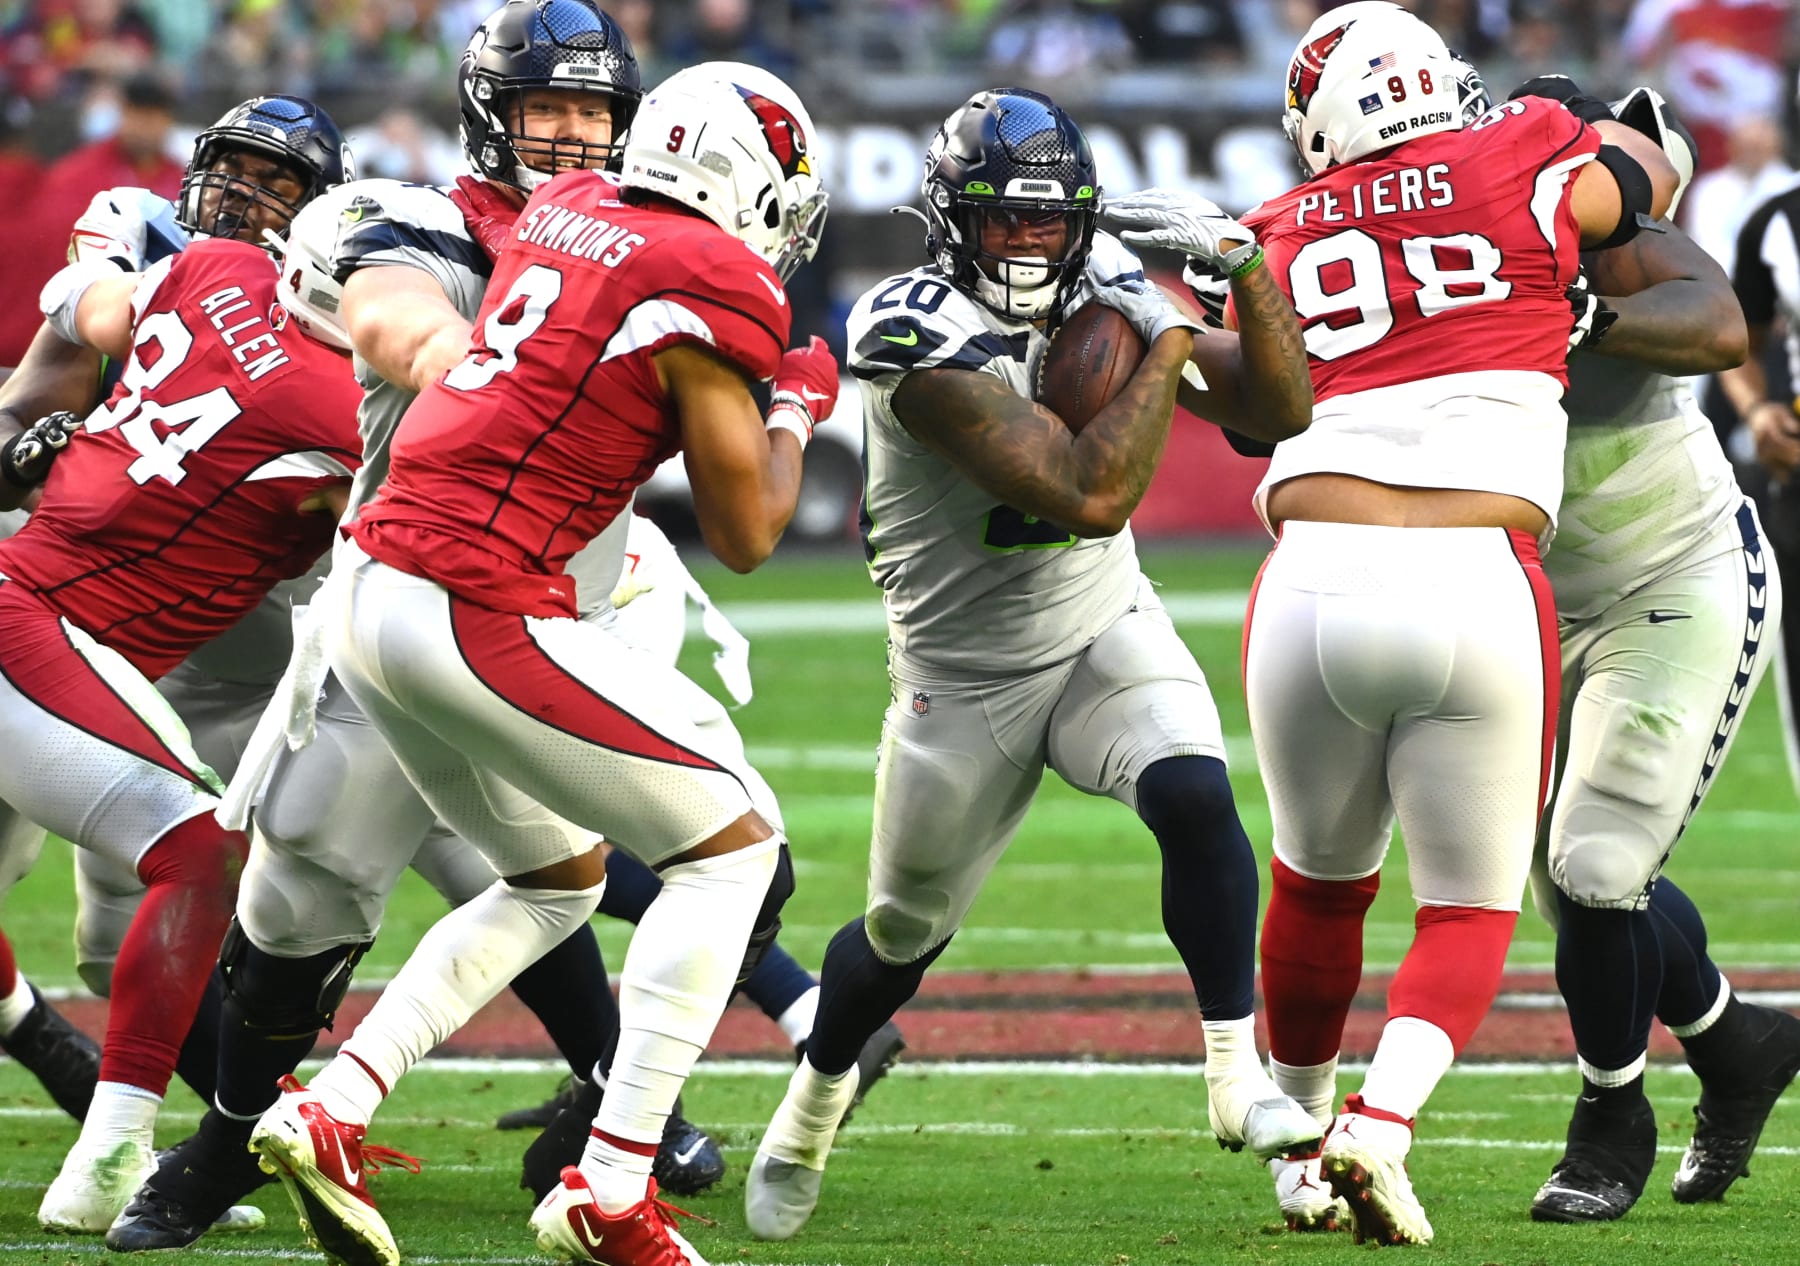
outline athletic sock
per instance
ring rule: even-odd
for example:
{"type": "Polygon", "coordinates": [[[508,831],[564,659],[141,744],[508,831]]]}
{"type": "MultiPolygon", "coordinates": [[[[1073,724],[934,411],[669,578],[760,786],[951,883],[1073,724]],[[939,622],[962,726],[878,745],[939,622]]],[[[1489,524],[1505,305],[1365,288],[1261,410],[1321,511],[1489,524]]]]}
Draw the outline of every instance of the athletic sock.
{"type": "Polygon", "coordinates": [[[623,850],[614,848],[606,858],[607,884],[598,907],[598,913],[637,925],[660,891],[663,881],[653,869],[623,850]]]}
{"type": "Polygon", "coordinates": [[[10,1038],[36,1005],[36,998],[29,983],[23,975],[15,970],[13,974],[13,984],[9,992],[0,998],[0,1039],[10,1038]]]}
{"type": "Polygon", "coordinates": [[[798,1048],[806,1042],[814,1027],[820,993],[819,987],[815,985],[797,999],[776,1018],[776,1023],[791,1044],[798,1048]]]}
{"type": "Polygon", "coordinates": [[[1162,860],[1161,911],[1164,930],[1184,963],[1204,1019],[1229,1022],[1253,1014],[1259,884],[1256,857],[1239,819],[1224,762],[1214,757],[1187,755],[1164,758],[1145,768],[1136,785],[1136,808],[1157,840],[1162,860]]]}
{"type": "Polygon", "coordinates": [[[236,885],[248,848],[243,834],[222,829],[209,812],[185,820],[164,834],[142,857],[137,868],[148,889],[121,945],[113,974],[111,1001],[100,1075],[100,1081],[131,1084],[158,1096],[165,1092],[183,1044],[198,1011],[232,915],[236,885]]]}
{"type": "Polygon", "coordinates": [[[627,953],[620,979],[621,1034],[592,1137],[580,1165],[598,1204],[608,1213],[618,1213],[644,1199],[644,1181],[673,1104],[697,1058],[710,1039],[740,971],[752,929],[777,867],[782,839],[778,835],[744,849],[670,867],[663,872],[661,890],[640,921],[627,953]]]}
{"type": "Polygon", "coordinates": [[[867,1040],[914,995],[926,971],[950,943],[948,939],[911,964],[890,964],[877,955],[867,936],[864,919],[859,918],[841,928],[830,942],[821,968],[820,991],[813,1029],[807,1040],[807,1057],[813,1068],[828,1077],[839,1076],[855,1064],[867,1040]]]}
{"type": "MultiPolygon", "coordinates": [[[[777,941],[767,946],[762,957],[742,988],[742,992],[769,1018],[779,1024],[783,1015],[806,995],[816,990],[818,983],[777,941]]],[[[807,1033],[803,1030],[799,1040],[803,1040],[807,1033]]]]}
{"type": "Polygon", "coordinates": [[[1277,858],[1271,862],[1272,888],[1261,936],[1264,999],[1272,1057],[1291,1067],[1316,1067],[1337,1057],[1346,1017],[1361,980],[1363,921],[1379,887],[1379,872],[1357,880],[1329,881],[1304,877],[1277,858]]]}
{"type": "Polygon", "coordinates": [[[1700,912],[1685,892],[1665,877],[1658,879],[1651,892],[1648,913],[1662,953],[1662,981],[1655,1008],[1657,1018],[1673,1032],[1684,1031],[1690,1035],[1703,1031],[1722,1010],[1726,989],[1720,971],[1708,954],[1708,934],[1700,912]]]}
{"type": "Polygon", "coordinates": [[[585,922],[512,980],[512,990],[539,1020],[574,1074],[586,1079],[597,1065],[604,1068],[611,1064],[619,1032],[619,1015],[602,956],[591,925],[585,922]]]}
{"type": "Polygon", "coordinates": [[[1401,1015],[1387,1021],[1359,1093],[1363,1102],[1410,1121],[1414,1119],[1453,1061],[1455,1052],[1450,1036],[1443,1029],[1424,1019],[1401,1015]]]}
{"type": "Polygon", "coordinates": [[[500,881],[462,906],[450,910],[433,925],[336,1056],[311,1084],[320,1094],[332,1093],[365,1122],[377,1103],[420,1058],[463,1025],[526,966],[535,961],[591,915],[601,886],[580,890],[530,888],[500,881]]]}
{"type": "Polygon", "coordinates": [[[1308,1066],[1290,1066],[1271,1058],[1269,1064],[1271,1076],[1281,1091],[1295,1100],[1323,1127],[1329,1127],[1336,1115],[1336,1081],[1338,1061],[1336,1056],[1319,1064],[1308,1066]]]}

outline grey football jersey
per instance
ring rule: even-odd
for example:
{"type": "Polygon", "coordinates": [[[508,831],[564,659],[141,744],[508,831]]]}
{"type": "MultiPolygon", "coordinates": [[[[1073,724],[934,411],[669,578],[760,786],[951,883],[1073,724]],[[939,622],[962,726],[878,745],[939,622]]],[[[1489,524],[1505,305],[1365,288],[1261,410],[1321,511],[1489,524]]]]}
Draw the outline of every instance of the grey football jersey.
{"type": "MultiPolygon", "coordinates": [[[[405,266],[427,272],[438,284],[462,317],[473,322],[482,303],[492,263],[470,234],[461,210],[450,200],[448,189],[373,178],[342,185],[320,196],[339,205],[339,215],[319,223],[329,224],[336,240],[316,244],[340,282],[362,267],[405,266]]],[[[392,440],[415,394],[384,379],[358,355],[353,366],[365,393],[358,418],[364,447],[364,463],[355,478],[344,520],[351,523],[387,477],[392,440]]],[[[626,514],[568,561],[566,572],[576,580],[578,602],[586,615],[605,607],[622,571],[626,514]]]]}
{"type": "Polygon", "coordinates": [[[1588,618],[1701,552],[1741,547],[1741,540],[1717,529],[1729,526],[1743,496],[1710,422],[1700,411],[1686,382],[1621,359],[1585,354],[1569,359],[1570,385],[1563,402],[1569,421],[1565,459],[1565,487],[1555,540],[1544,561],[1562,618],[1588,618]]]}
{"type": "MultiPolygon", "coordinates": [[[[992,374],[1028,398],[1048,341],[1032,324],[1004,318],[949,284],[940,270],[929,265],[883,281],[859,298],[848,320],[849,368],[860,384],[865,442],[865,484],[860,519],[865,552],[872,576],[884,591],[891,645],[909,657],[960,669],[1011,673],[1074,656],[1132,605],[1140,570],[1129,528],[1110,538],[1081,538],[1001,504],[907,431],[890,407],[894,391],[907,373],[938,368],[992,374]]],[[[1135,257],[1114,239],[1097,234],[1094,266],[1104,277],[1141,269],[1135,257]]],[[[1069,303],[1077,306],[1087,298],[1085,283],[1069,303]]]]}

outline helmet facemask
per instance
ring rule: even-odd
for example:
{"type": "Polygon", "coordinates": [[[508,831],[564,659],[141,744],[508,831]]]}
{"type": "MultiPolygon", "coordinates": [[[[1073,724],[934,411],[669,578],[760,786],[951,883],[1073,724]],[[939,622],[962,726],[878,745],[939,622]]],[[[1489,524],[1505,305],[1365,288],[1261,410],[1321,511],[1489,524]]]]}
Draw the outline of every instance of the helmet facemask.
{"type": "MultiPolygon", "coordinates": [[[[529,193],[559,172],[573,168],[617,171],[625,139],[638,99],[609,92],[593,91],[607,100],[612,117],[610,139],[602,144],[569,137],[541,138],[529,134],[524,112],[524,96],[534,88],[552,86],[535,84],[520,86],[497,85],[492,76],[478,75],[471,80],[470,91],[489,122],[478,165],[482,171],[508,171],[511,176],[502,181],[529,193]]],[[[590,90],[572,85],[553,85],[585,92],[590,90]]]]}
{"type": "Polygon", "coordinates": [[[183,180],[178,203],[178,222],[195,237],[234,238],[262,246],[265,232],[283,233],[312,195],[310,181],[290,163],[255,147],[222,142],[211,148],[211,153],[199,154],[183,180]],[[241,155],[261,163],[274,163],[273,169],[251,175],[213,168],[232,155],[241,155]],[[295,198],[284,197],[269,186],[276,180],[285,180],[302,190],[295,198]]]}

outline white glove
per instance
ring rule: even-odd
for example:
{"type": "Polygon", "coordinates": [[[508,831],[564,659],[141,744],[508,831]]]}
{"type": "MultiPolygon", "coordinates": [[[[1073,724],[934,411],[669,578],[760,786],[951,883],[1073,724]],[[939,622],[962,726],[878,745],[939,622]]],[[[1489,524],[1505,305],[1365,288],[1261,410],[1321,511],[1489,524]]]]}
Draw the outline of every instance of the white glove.
{"type": "Polygon", "coordinates": [[[1154,188],[1106,200],[1101,213],[1124,227],[1118,236],[1135,247],[1156,247],[1177,251],[1191,257],[1221,266],[1228,273],[1253,257],[1258,249],[1252,232],[1208,199],[1184,192],[1154,188]]]}
{"type": "Polygon", "coordinates": [[[105,260],[128,272],[142,271],[149,221],[168,202],[147,190],[121,187],[104,190],[94,195],[85,211],[74,223],[69,248],[69,261],[105,260]]]}
{"type": "Polygon", "coordinates": [[[1184,328],[1198,333],[1202,328],[1168,300],[1161,290],[1140,271],[1104,278],[1098,275],[1091,255],[1085,279],[1092,292],[1092,298],[1124,315],[1148,347],[1163,333],[1171,329],[1184,328]]]}
{"type": "Polygon", "coordinates": [[[1205,324],[1220,329],[1224,328],[1224,314],[1230,295],[1230,277],[1216,266],[1191,257],[1183,269],[1182,276],[1196,302],[1203,310],[1205,324]]]}

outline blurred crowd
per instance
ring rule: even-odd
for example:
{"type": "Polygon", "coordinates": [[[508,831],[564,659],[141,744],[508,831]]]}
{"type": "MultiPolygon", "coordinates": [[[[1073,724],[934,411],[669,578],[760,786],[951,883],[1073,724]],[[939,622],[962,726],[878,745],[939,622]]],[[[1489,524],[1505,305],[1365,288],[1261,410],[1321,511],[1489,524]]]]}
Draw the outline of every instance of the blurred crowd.
{"type": "MultiPolygon", "coordinates": [[[[462,165],[454,130],[455,64],[473,29],[499,0],[0,0],[0,192],[16,225],[0,243],[0,287],[22,295],[57,256],[60,238],[94,191],[120,183],[174,193],[192,132],[233,101],[264,92],[293,92],[319,100],[347,127],[363,173],[439,183],[453,178],[462,165]]],[[[941,90],[909,88],[934,75],[967,88],[1005,81],[1043,88],[1083,110],[1118,104],[1147,120],[1178,121],[1183,112],[1265,119],[1275,129],[1286,62],[1299,33],[1335,0],[601,0],[632,37],[648,84],[682,64],[714,58],[754,62],[791,78],[822,121],[869,119],[941,90]]],[[[1785,153],[1792,119],[1800,0],[1408,0],[1455,47],[1477,63],[1498,93],[1531,74],[1562,70],[1602,93],[1652,81],[1676,102],[1700,140],[1704,174],[1688,198],[1683,218],[1709,248],[1727,259],[1738,219],[1769,189],[1792,177],[1785,153]]],[[[0,364],[16,362],[29,304],[0,307],[0,364]]]]}

